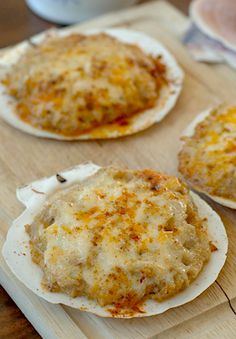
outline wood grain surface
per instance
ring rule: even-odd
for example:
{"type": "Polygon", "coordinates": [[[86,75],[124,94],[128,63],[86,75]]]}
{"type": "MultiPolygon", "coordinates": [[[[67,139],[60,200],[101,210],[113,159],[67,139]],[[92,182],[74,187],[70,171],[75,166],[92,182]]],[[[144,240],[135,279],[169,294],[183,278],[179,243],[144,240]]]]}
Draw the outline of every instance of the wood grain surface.
{"type": "MultiPolygon", "coordinates": [[[[87,160],[92,160],[102,165],[115,164],[136,168],[151,167],[176,175],[176,155],[178,150],[180,133],[199,111],[221,100],[234,100],[235,72],[224,66],[208,66],[195,63],[178,40],[188,23],[184,17],[162,2],[151,4],[122,14],[99,19],[92,25],[101,26],[125,26],[144,31],[162,41],[176,57],[186,73],[184,90],[176,107],[164,121],[142,133],[129,137],[111,141],[65,143],[38,139],[15,130],[0,121],[0,176],[3,180],[1,194],[0,218],[2,237],[6,234],[9,223],[22,211],[22,206],[15,200],[15,187],[46,175],[53,174],[59,170],[87,160]]],[[[236,320],[234,312],[236,305],[236,289],[233,283],[236,279],[234,259],[236,254],[236,244],[235,213],[216,204],[212,204],[224,221],[230,238],[229,258],[217,282],[194,301],[177,309],[171,310],[156,318],[129,321],[108,319],[104,320],[66,307],[53,309],[63,318],[69,329],[68,338],[80,337],[99,338],[155,338],[235,338],[236,328],[236,320]],[[227,298],[229,298],[233,309],[231,309],[227,298]],[[77,333],[73,323],[78,325],[77,333]]],[[[0,338],[36,338],[38,335],[2,289],[0,299],[0,338]]],[[[0,5],[0,20],[2,15],[1,5],[6,9],[2,24],[7,23],[6,12],[18,10],[18,25],[14,29],[19,31],[14,35],[10,26],[5,25],[8,41],[1,38],[1,46],[20,40],[50,26],[51,25],[35,17],[25,6],[23,1],[10,1],[0,5]],[[23,22],[30,22],[29,16],[34,23],[25,28],[23,22]],[[23,21],[19,25],[20,10],[23,21]]],[[[56,319],[52,319],[53,308],[41,302],[19,283],[21,294],[20,307],[30,314],[26,304],[30,301],[38,308],[31,313],[41,310],[41,320],[41,333],[46,333],[47,319],[52,320],[51,327],[55,327],[54,335],[62,338],[65,333],[63,328],[56,328],[56,319]]],[[[6,273],[5,288],[8,289],[7,281],[14,278],[10,273],[6,273]]],[[[174,1],[182,6],[185,1],[174,1]]],[[[40,325],[35,318],[35,327],[40,325]]],[[[16,295],[18,286],[16,281],[15,290],[16,295]]],[[[5,271],[3,262],[0,263],[5,271]]]]}
{"type": "Polygon", "coordinates": [[[24,316],[20,310],[15,304],[1,286],[0,291],[0,338],[38,338],[39,336],[32,326],[24,316]]]}

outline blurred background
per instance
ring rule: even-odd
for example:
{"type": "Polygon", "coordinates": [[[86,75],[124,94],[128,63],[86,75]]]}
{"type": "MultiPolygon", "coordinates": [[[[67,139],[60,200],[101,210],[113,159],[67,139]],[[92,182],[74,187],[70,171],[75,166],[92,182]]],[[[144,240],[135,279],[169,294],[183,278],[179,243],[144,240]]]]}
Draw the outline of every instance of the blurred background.
{"type": "MultiPolygon", "coordinates": [[[[51,27],[60,25],[50,22],[38,16],[31,11],[24,0],[0,0],[0,48],[8,46],[16,43],[28,37],[51,27]]],[[[90,2],[94,4],[101,2],[103,3],[107,1],[111,3],[117,3],[116,8],[120,6],[121,1],[125,4],[125,2],[130,3],[128,4],[135,3],[136,6],[141,3],[150,2],[150,0],[91,0],[83,0],[89,3],[90,2]]],[[[187,14],[190,0],[170,0],[168,1],[174,5],[184,13],[187,14]]],[[[34,0],[27,2],[32,6],[36,3],[40,4],[42,9],[42,4],[48,0],[34,0]]],[[[53,0],[49,0],[49,3],[54,2],[63,3],[74,2],[74,6],[77,1],[75,0],[63,0],[57,1],[53,0]]],[[[108,11],[112,7],[108,6],[108,11]]],[[[82,13],[78,13],[78,16],[82,15],[82,13]]],[[[103,5],[105,12],[105,5],[103,5]]]]}

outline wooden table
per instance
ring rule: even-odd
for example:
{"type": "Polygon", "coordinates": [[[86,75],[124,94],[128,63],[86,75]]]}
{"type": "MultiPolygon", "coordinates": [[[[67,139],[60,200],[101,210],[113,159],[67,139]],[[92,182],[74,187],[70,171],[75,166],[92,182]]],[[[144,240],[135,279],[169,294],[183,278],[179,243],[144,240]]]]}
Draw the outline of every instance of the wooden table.
{"type": "MultiPolygon", "coordinates": [[[[0,48],[16,43],[28,37],[53,26],[53,24],[43,20],[33,14],[26,6],[23,0],[9,0],[0,2],[0,29],[1,33],[0,38],[0,48]]],[[[27,320],[19,309],[7,294],[1,286],[0,289],[0,338],[39,338],[39,336],[32,326],[27,320]]],[[[185,13],[187,13],[190,0],[168,0],[185,13]]],[[[144,0],[139,2],[145,2],[144,0]]]]}

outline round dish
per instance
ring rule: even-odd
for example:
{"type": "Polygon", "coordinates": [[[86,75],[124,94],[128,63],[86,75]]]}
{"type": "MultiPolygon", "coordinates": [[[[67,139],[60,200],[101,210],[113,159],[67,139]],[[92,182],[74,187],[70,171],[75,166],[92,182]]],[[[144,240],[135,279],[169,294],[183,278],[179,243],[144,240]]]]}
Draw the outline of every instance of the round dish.
{"type": "Polygon", "coordinates": [[[199,27],[200,30],[208,36],[218,41],[231,50],[236,51],[236,41],[235,36],[236,28],[235,24],[236,16],[236,9],[235,2],[231,0],[223,0],[225,1],[217,0],[195,0],[191,2],[190,9],[190,15],[195,24],[199,27]]]}
{"type": "Polygon", "coordinates": [[[186,129],[183,134],[183,143],[182,148],[179,154],[179,170],[187,182],[196,190],[205,194],[215,201],[224,206],[236,209],[236,201],[233,195],[235,194],[235,151],[234,151],[236,127],[235,120],[235,106],[221,105],[219,107],[206,110],[198,115],[186,129]],[[230,114],[230,109],[234,109],[234,113],[230,114]]]}
{"type": "Polygon", "coordinates": [[[158,302],[154,300],[146,300],[141,307],[131,311],[119,312],[111,305],[101,306],[96,301],[82,297],[73,298],[64,293],[58,292],[50,292],[42,288],[41,282],[43,277],[42,269],[37,265],[32,263],[29,245],[29,236],[25,230],[24,225],[31,224],[35,217],[42,208],[49,196],[54,192],[78,183],[88,182],[102,169],[98,166],[90,163],[81,165],[51,177],[37,181],[18,190],[17,193],[18,198],[27,208],[20,217],[15,220],[7,235],[7,239],[3,248],[3,255],[7,263],[15,275],[29,288],[36,294],[50,302],[55,303],[60,303],[106,317],[130,318],[148,316],[162,313],[168,309],[174,307],[181,305],[195,298],[214,282],[225,262],[228,244],[227,237],[223,224],[218,216],[204,201],[191,192],[192,198],[198,209],[198,212],[201,218],[207,218],[208,222],[207,225],[209,237],[212,243],[216,246],[217,250],[212,252],[210,260],[206,264],[197,278],[191,282],[190,286],[171,298],[158,302]]]}
{"type": "MultiPolygon", "coordinates": [[[[105,35],[114,39],[119,43],[135,45],[142,51],[154,58],[161,57],[161,61],[166,69],[166,83],[161,87],[156,103],[150,103],[150,107],[141,112],[139,108],[135,114],[124,116],[124,119],[115,119],[122,117],[118,115],[114,115],[114,121],[107,120],[109,115],[103,105],[100,101],[101,95],[95,95],[105,117],[104,123],[87,130],[86,129],[76,134],[66,134],[56,130],[53,131],[33,126],[19,117],[18,110],[22,111],[22,117],[30,116],[28,106],[20,105],[17,109],[17,104],[16,99],[8,94],[7,75],[10,72],[13,65],[20,62],[20,57],[24,55],[25,51],[34,48],[46,39],[60,37],[66,37],[78,35],[79,31],[75,29],[65,30],[55,30],[46,32],[38,37],[30,39],[30,43],[25,42],[14,48],[0,58],[1,71],[3,80],[0,86],[0,95],[1,105],[0,116],[7,122],[13,126],[23,131],[37,136],[65,140],[72,140],[113,138],[123,136],[135,133],[144,129],[161,120],[173,107],[181,91],[183,79],[183,73],[170,53],[158,42],[142,33],[130,31],[125,29],[99,29],[83,32],[83,36],[92,36],[105,35]]],[[[59,91],[57,94],[57,100],[53,102],[53,109],[51,100],[48,96],[48,88],[42,98],[42,100],[49,100],[47,104],[47,108],[43,114],[44,121],[48,115],[57,121],[65,120],[67,125],[69,124],[68,114],[63,113],[63,117],[59,116],[54,112],[59,104],[60,98],[59,91]]],[[[32,107],[37,107],[35,115],[37,122],[39,112],[42,108],[40,102],[32,97],[32,103],[36,102],[32,107]]],[[[122,92],[124,86],[115,85],[114,89],[122,92]]],[[[115,101],[114,107],[116,107],[118,98],[115,101]]],[[[102,113],[94,111],[94,115],[102,113]]],[[[120,110],[113,109],[113,113],[120,110]]],[[[54,83],[49,86],[58,86],[54,83]]],[[[102,86],[99,82],[96,86],[102,86]]],[[[89,102],[87,110],[91,106],[89,102]]],[[[56,88],[57,92],[62,89],[56,88]]],[[[88,114],[84,116],[88,119],[88,114]]],[[[131,105],[127,102],[128,107],[131,105]]]]}

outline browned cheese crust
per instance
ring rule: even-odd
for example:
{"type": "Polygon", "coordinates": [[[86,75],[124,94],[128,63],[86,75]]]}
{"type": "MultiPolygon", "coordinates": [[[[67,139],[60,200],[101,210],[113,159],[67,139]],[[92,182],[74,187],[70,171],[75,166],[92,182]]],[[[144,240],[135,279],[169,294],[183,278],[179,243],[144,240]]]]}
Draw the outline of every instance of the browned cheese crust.
{"type": "Polygon", "coordinates": [[[159,57],[148,55],[137,46],[124,43],[106,34],[98,34],[90,36],[79,34],[72,34],[65,37],[48,37],[41,44],[29,47],[16,64],[12,66],[2,82],[6,86],[7,92],[15,99],[16,113],[23,121],[37,128],[70,137],[74,137],[91,131],[97,127],[116,122],[122,126],[128,123],[126,119],[146,110],[154,107],[157,101],[162,87],[167,85],[166,68],[159,57]]]}
{"type": "Polygon", "coordinates": [[[196,126],[194,133],[191,137],[183,137],[184,144],[179,156],[179,171],[190,184],[195,188],[210,195],[216,196],[234,201],[236,201],[236,107],[222,107],[216,110],[212,111],[210,115],[196,126]]]}
{"type": "Polygon", "coordinates": [[[46,289],[52,292],[63,292],[74,297],[83,296],[95,300],[102,306],[111,305],[119,312],[123,310],[137,310],[145,300],[151,300],[162,301],[176,294],[185,288],[197,277],[210,256],[210,246],[206,226],[207,221],[201,219],[186,186],[178,178],[164,175],[151,170],[135,171],[123,171],[112,168],[98,170],[96,174],[85,181],[53,195],[35,219],[33,223],[26,228],[31,240],[31,252],[33,261],[41,267],[44,273],[43,284],[46,289]]]}

